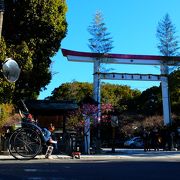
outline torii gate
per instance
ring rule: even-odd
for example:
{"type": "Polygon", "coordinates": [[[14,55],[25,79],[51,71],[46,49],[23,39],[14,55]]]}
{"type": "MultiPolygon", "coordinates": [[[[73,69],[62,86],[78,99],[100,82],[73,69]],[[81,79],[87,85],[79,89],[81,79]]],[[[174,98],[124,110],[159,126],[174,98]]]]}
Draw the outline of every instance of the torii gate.
{"type": "MultiPolygon", "coordinates": [[[[166,125],[171,124],[170,105],[169,99],[168,80],[169,67],[167,66],[176,66],[180,65],[180,57],[166,57],[162,56],[144,55],[139,55],[117,54],[103,54],[95,53],[83,52],[73,51],[65,49],[61,49],[64,56],[66,56],[69,61],[82,62],[89,62],[94,64],[94,72],[93,91],[94,99],[98,102],[99,106],[99,110],[100,108],[100,79],[122,80],[128,80],[149,81],[161,81],[162,90],[163,110],[164,124],[166,125]],[[143,65],[156,65],[160,66],[161,73],[160,75],[148,74],[138,74],[116,73],[101,73],[100,70],[100,63],[119,64],[143,65]],[[168,59],[168,61],[164,60],[168,59]]],[[[100,118],[100,113],[99,116],[100,118]]]]}

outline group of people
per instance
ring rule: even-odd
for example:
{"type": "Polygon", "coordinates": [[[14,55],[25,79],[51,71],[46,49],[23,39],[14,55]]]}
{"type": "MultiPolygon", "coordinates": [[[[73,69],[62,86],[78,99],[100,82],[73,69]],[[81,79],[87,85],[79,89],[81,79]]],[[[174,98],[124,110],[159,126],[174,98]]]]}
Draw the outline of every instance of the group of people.
{"type": "Polygon", "coordinates": [[[176,142],[176,133],[168,128],[166,127],[165,127],[161,129],[156,128],[158,127],[154,127],[154,128],[150,130],[148,129],[144,129],[142,135],[143,140],[144,144],[144,151],[150,151],[152,149],[159,151],[160,147],[161,148],[164,150],[172,150],[172,149],[174,145],[175,140],[176,142]]]}

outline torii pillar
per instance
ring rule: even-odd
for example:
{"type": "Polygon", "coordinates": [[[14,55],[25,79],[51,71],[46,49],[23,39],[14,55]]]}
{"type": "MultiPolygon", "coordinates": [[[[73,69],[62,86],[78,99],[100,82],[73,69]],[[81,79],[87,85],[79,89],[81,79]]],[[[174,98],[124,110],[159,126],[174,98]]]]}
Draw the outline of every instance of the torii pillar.
{"type": "MultiPolygon", "coordinates": [[[[180,57],[166,57],[162,56],[144,55],[140,55],[118,54],[103,54],[95,53],[83,52],[73,51],[65,49],[61,49],[64,56],[66,56],[69,61],[82,62],[90,62],[94,64],[94,79],[93,86],[94,98],[98,103],[100,109],[100,79],[123,80],[127,80],[150,81],[161,81],[162,93],[163,107],[163,111],[164,125],[168,125],[171,124],[170,99],[169,95],[168,82],[168,73],[169,66],[176,66],[180,65],[180,57]],[[101,73],[100,70],[100,63],[113,64],[120,64],[143,65],[156,65],[160,66],[161,71],[161,75],[149,74],[138,74],[116,73],[101,73]],[[169,59],[166,62],[165,59],[169,59]]],[[[99,108],[99,113],[98,122],[100,122],[100,110],[99,108]]]]}

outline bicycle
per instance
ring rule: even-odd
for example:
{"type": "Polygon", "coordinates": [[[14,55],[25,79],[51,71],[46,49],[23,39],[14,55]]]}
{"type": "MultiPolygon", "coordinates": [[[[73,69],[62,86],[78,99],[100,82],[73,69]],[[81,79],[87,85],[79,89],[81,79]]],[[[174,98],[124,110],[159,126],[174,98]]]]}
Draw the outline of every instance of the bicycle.
{"type": "Polygon", "coordinates": [[[19,110],[20,115],[22,119],[21,120],[21,127],[14,131],[10,137],[9,140],[9,144],[8,148],[9,152],[15,159],[24,160],[29,160],[34,158],[39,154],[42,152],[43,146],[47,146],[48,144],[45,138],[44,134],[43,129],[40,128],[33,119],[31,115],[28,110],[23,101],[21,101],[26,110],[26,112],[19,110]]]}

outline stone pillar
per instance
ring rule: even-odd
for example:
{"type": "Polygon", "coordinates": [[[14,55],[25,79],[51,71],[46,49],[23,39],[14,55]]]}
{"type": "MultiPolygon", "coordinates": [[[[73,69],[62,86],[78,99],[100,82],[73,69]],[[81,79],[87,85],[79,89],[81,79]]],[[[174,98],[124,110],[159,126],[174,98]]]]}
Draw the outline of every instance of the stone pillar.
{"type": "Polygon", "coordinates": [[[100,61],[98,58],[94,63],[94,75],[93,79],[94,77],[93,82],[93,96],[94,100],[98,103],[98,112],[97,116],[99,117],[97,117],[98,123],[97,121],[98,125],[100,123],[101,111],[100,100],[101,102],[101,93],[100,93],[101,91],[100,82],[101,84],[99,76],[100,70],[100,61]]]}
{"type": "Polygon", "coordinates": [[[101,93],[100,85],[101,81],[100,83],[100,76],[99,78],[100,74],[99,75],[100,71],[100,59],[96,58],[98,59],[94,62],[94,73],[93,90],[93,97],[94,99],[98,104],[97,120],[96,125],[96,137],[95,141],[96,145],[96,152],[99,153],[100,151],[101,144],[100,139],[100,129],[101,113],[101,103],[100,105],[101,100],[100,91],[101,93]]]}
{"type": "Polygon", "coordinates": [[[161,78],[162,80],[161,79],[162,94],[163,106],[163,110],[164,124],[166,125],[170,125],[172,123],[171,120],[171,115],[170,100],[169,90],[168,83],[168,72],[169,74],[168,66],[166,64],[162,64],[161,67],[161,75],[166,75],[161,78]]]}

